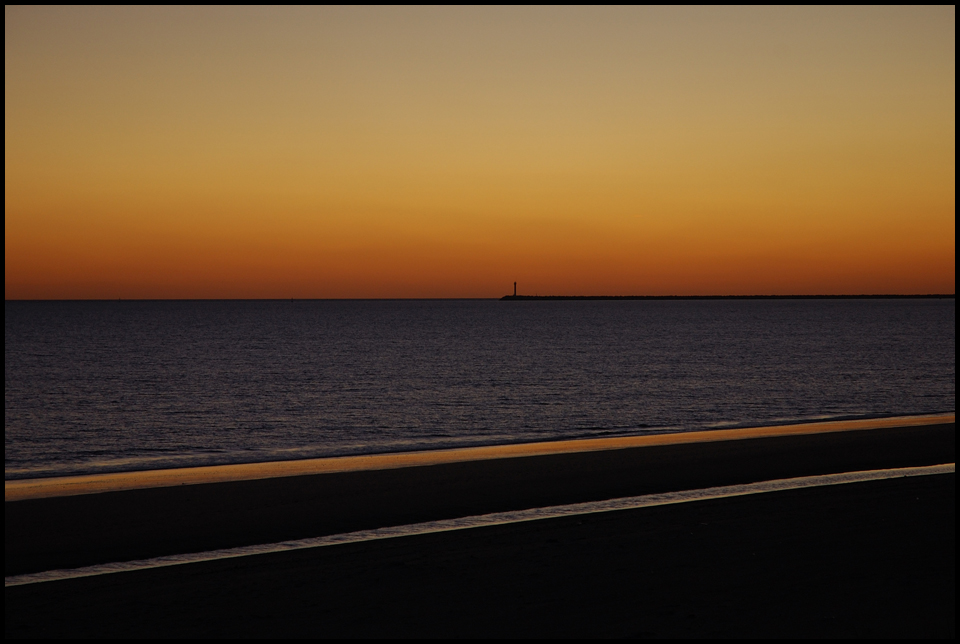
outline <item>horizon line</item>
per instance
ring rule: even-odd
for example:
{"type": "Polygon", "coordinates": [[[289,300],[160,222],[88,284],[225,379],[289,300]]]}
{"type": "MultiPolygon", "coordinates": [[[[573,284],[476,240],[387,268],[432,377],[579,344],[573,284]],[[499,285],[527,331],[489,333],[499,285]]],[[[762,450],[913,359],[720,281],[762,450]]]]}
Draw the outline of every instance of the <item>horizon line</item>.
{"type": "Polygon", "coordinates": [[[494,300],[498,301],[511,300],[708,300],[731,299],[955,299],[955,293],[929,293],[925,294],[781,294],[675,295],[507,295],[497,297],[309,297],[265,297],[261,298],[227,297],[192,298],[188,297],[150,298],[5,298],[5,303],[20,302],[130,302],[225,301],[421,301],[494,300]]]}

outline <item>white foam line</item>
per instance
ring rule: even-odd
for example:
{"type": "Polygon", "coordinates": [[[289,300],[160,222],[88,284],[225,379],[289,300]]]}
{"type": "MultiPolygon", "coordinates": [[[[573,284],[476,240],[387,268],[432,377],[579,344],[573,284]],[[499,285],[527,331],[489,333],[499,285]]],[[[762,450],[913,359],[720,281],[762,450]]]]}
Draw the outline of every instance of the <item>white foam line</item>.
{"type": "Polygon", "coordinates": [[[264,554],[441,532],[647,507],[806,488],[896,478],[955,473],[955,463],[941,465],[864,471],[774,480],[755,483],[628,497],[599,501],[487,514],[345,533],[283,542],[167,556],[148,559],[103,564],[73,569],[65,569],[5,577],[5,587],[172,566],[264,554]]]}

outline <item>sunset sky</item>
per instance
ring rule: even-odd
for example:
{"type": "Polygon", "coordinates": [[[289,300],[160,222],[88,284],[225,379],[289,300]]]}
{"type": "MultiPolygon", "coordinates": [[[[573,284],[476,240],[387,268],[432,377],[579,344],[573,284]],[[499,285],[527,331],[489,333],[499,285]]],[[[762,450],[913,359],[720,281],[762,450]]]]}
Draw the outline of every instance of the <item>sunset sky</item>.
{"type": "Polygon", "coordinates": [[[139,8],[5,8],[5,299],[498,297],[513,290],[531,294],[737,294],[955,293],[955,8],[139,8]]]}

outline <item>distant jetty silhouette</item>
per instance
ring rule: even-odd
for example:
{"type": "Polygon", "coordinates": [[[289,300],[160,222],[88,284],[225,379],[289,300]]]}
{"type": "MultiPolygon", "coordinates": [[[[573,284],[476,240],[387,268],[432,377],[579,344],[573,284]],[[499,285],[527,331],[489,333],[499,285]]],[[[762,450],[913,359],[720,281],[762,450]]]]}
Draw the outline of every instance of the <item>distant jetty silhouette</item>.
{"type": "Polygon", "coordinates": [[[499,299],[511,301],[602,300],[780,300],[803,299],[955,299],[955,294],[860,294],[838,295],[516,295],[516,284],[513,295],[506,295],[499,299]]]}

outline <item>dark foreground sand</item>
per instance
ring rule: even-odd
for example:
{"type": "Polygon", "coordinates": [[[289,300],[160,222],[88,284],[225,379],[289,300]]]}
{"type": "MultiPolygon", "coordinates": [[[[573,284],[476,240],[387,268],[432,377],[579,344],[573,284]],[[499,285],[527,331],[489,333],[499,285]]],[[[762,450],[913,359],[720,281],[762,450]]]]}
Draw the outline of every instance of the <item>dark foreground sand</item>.
{"type": "MultiPolygon", "coordinates": [[[[955,631],[954,474],[806,489],[355,544],[16,587],[5,589],[5,636],[196,635],[411,636],[415,635],[646,636],[774,635],[785,636],[953,636],[955,631]]],[[[5,575],[304,537],[480,513],[833,472],[954,462],[955,424],[947,424],[570,454],[118,492],[5,503],[5,575]]]]}

